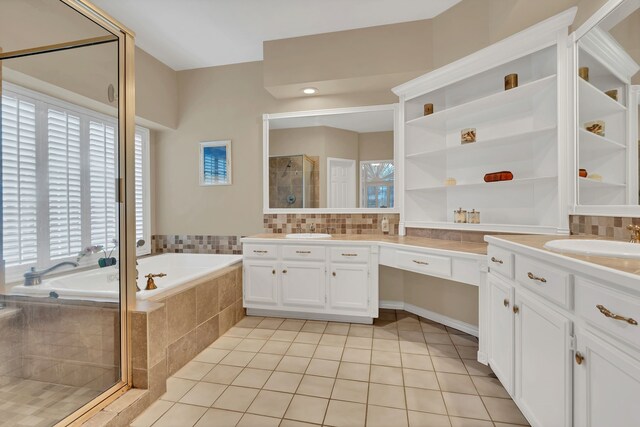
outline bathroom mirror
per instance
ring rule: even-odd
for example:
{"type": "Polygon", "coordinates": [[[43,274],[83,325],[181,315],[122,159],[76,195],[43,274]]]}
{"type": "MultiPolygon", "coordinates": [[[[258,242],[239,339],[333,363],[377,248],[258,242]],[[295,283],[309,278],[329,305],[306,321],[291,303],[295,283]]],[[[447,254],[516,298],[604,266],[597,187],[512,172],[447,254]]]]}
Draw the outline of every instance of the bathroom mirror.
{"type": "Polygon", "coordinates": [[[397,105],[376,106],[273,114],[264,114],[264,213],[329,212],[396,212],[396,143],[395,133],[397,118],[397,105]]]}
{"type": "Polygon", "coordinates": [[[609,2],[575,33],[576,39],[574,62],[576,97],[576,204],[575,213],[587,214],[636,215],[640,213],[639,202],[640,181],[638,145],[639,125],[638,107],[640,91],[640,0],[619,0],[609,2]]]}

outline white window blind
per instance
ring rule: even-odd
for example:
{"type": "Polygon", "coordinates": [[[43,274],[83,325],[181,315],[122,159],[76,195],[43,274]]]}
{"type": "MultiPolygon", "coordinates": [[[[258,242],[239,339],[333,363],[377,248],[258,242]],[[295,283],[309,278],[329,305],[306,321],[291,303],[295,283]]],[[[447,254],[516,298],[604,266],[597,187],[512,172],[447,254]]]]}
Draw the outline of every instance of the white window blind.
{"type": "Polygon", "coordinates": [[[100,122],[89,120],[89,147],[90,197],[91,245],[113,246],[112,240],[117,238],[117,210],[115,181],[116,175],[115,155],[116,149],[116,138],[114,126],[100,122]]]}
{"type": "Polygon", "coordinates": [[[144,180],[144,164],[145,148],[143,139],[143,135],[140,131],[135,134],[135,202],[136,224],[136,240],[145,239],[145,232],[144,222],[145,215],[144,180]]]}

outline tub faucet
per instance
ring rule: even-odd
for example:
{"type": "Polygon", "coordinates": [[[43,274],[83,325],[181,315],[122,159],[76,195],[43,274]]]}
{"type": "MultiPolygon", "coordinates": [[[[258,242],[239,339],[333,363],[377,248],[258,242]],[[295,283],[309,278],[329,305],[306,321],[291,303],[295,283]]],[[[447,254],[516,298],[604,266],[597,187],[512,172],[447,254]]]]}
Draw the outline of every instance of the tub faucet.
{"type": "Polygon", "coordinates": [[[43,276],[56,269],[62,266],[68,265],[70,266],[77,267],[80,265],[76,262],[66,261],[54,265],[44,270],[37,271],[35,267],[31,267],[29,271],[24,274],[24,286],[30,286],[37,285],[41,284],[43,276]]]}
{"type": "Polygon", "coordinates": [[[630,242],[632,243],[636,243],[640,244],[640,225],[628,225],[627,228],[631,233],[630,242]]]}
{"type": "Polygon", "coordinates": [[[164,273],[161,273],[157,274],[149,274],[145,275],[145,278],[147,278],[147,284],[145,290],[152,290],[157,289],[157,285],[155,283],[154,278],[157,277],[164,277],[167,275],[164,273]]]}

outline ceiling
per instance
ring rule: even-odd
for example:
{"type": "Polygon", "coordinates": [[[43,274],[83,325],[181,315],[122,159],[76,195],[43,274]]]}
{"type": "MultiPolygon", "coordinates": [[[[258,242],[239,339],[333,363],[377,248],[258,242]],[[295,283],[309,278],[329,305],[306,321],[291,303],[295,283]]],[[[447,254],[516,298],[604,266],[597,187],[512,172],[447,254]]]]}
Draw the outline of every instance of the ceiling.
{"type": "Polygon", "coordinates": [[[433,18],[462,0],[179,0],[93,0],[94,3],[135,32],[137,45],[175,70],[182,70],[261,60],[263,56],[262,43],[266,41],[433,18]]]}
{"type": "Polygon", "coordinates": [[[381,111],[370,111],[355,113],[349,113],[329,115],[297,117],[291,118],[281,118],[269,120],[269,129],[284,129],[323,126],[347,130],[354,132],[361,133],[388,131],[394,131],[394,113],[390,110],[385,110],[381,111]]]}

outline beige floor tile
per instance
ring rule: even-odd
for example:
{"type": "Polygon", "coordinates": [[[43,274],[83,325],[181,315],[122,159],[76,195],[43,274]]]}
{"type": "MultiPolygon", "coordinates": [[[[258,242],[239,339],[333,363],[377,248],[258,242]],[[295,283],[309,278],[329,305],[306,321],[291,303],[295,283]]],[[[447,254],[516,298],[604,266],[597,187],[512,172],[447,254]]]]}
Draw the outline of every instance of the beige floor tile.
{"type": "Polygon", "coordinates": [[[244,338],[259,339],[270,339],[276,331],[272,329],[257,329],[257,328],[253,330],[244,338]]]}
{"type": "Polygon", "coordinates": [[[397,329],[375,328],[374,329],[374,333],[373,338],[375,339],[379,339],[398,340],[398,334],[397,329]]]}
{"type": "Polygon", "coordinates": [[[275,371],[271,376],[267,382],[264,386],[264,389],[273,391],[277,391],[289,393],[295,393],[301,380],[303,376],[302,374],[293,373],[285,372],[279,372],[275,371]]]}
{"type": "Polygon", "coordinates": [[[482,396],[505,398],[510,399],[509,395],[502,385],[499,380],[491,377],[471,376],[471,378],[478,392],[482,396]]]}
{"type": "Polygon", "coordinates": [[[432,356],[431,358],[435,371],[440,372],[453,373],[462,374],[466,374],[467,372],[463,363],[460,359],[447,358],[437,357],[432,356]]]}
{"type": "Polygon", "coordinates": [[[235,326],[231,328],[223,335],[226,337],[235,337],[244,338],[248,336],[251,331],[253,331],[253,328],[248,328],[235,326]]]}
{"type": "Polygon", "coordinates": [[[268,340],[256,339],[250,339],[246,338],[234,349],[238,351],[254,352],[258,352],[265,344],[268,340]]]}
{"type": "Polygon", "coordinates": [[[148,407],[131,425],[131,427],[149,427],[155,422],[165,413],[173,406],[174,402],[167,401],[163,400],[157,400],[148,407]]]}
{"type": "Polygon", "coordinates": [[[344,347],[354,348],[365,349],[371,350],[372,346],[372,338],[361,337],[353,336],[348,336],[344,347]]]}
{"type": "Polygon", "coordinates": [[[243,414],[238,412],[229,411],[220,409],[211,408],[207,410],[205,414],[200,419],[196,425],[196,427],[211,427],[230,426],[234,426],[238,423],[241,418],[243,414]]]}
{"type": "Polygon", "coordinates": [[[295,319],[287,319],[279,326],[278,330],[292,331],[299,332],[302,328],[304,325],[306,321],[305,320],[295,319]]]}
{"type": "Polygon", "coordinates": [[[250,328],[254,328],[260,324],[265,318],[263,317],[250,316],[246,316],[238,322],[235,326],[240,327],[250,328]]]}
{"type": "Polygon", "coordinates": [[[373,350],[384,351],[399,352],[400,350],[399,342],[395,340],[382,339],[374,338],[373,341],[373,347],[372,345],[373,350]]]}
{"type": "Polygon", "coordinates": [[[282,358],[282,356],[278,354],[274,354],[258,353],[251,361],[246,367],[253,368],[270,370],[274,370],[280,362],[282,358]]]}
{"type": "Polygon", "coordinates": [[[447,410],[442,397],[442,393],[438,390],[433,390],[405,387],[407,407],[408,410],[412,410],[447,415],[447,410]]]}
{"type": "Polygon", "coordinates": [[[242,412],[246,411],[260,390],[249,388],[239,387],[233,386],[229,386],[215,402],[212,407],[242,412]]]}
{"type": "Polygon", "coordinates": [[[508,423],[528,425],[528,423],[526,419],[515,404],[511,399],[505,399],[489,397],[481,397],[493,421],[508,423]]]}
{"type": "Polygon", "coordinates": [[[175,426],[188,427],[193,426],[206,411],[208,409],[204,407],[176,403],[152,425],[154,426],[165,427],[177,427],[175,426]]]}
{"type": "Polygon", "coordinates": [[[464,334],[465,335],[450,334],[449,336],[453,343],[458,346],[468,346],[477,347],[478,343],[478,339],[475,337],[470,335],[464,334]]]}
{"type": "Polygon", "coordinates": [[[167,379],[167,391],[160,398],[161,400],[176,402],[182,398],[198,381],[189,380],[175,377],[171,377],[167,379]]]}
{"type": "Polygon", "coordinates": [[[427,346],[424,342],[412,342],[400,341],[400,351],[403,353],[418,354],[427,355],[429,354],[427,346]]]}
{"type": "Polygon", "coordinates": [[[299,394],[317,397],[330,398],[335,382],[335,379],[326,377],[320,377],[308,375],[304,375],[297,389],[296,393],[299,394]]]}
{"type": "Polygon", "coordinates": [[[423,333],[417,325],[418,330],[412,331],[414,330],[399,330],[398,334],[399,336],[399,340],[408,342],[425,343],[425,339],[423,333]]]}
{"type": "Polygon", "coordinates": [[[214,364],[192,361],[188,363],[174,374],[175,377],[192,380],[198,381],[202,379],[215,365],[214,364]]]}
{"type": "Polygon", "coordinates": [[[331,346],[344,347],[346,342],[346,336],[342,335],[326,334],[325,332],[322,336],[319,342],[320,345],[327,346],[331,346]]]}
{"type": "Polygon", "coordinates": [[[298,395],[295,395],[292,400],[285,414],[285,418],[295,420],[319,424],[323,422],[328,403],[328,399],[298,395]]]}
{"type": "Polygon", "coordinates": [[[236,427],[278,427],[282,419],[278,418],[269,417],[247,413],[242,416],[242,418],[236,427]]]}
{"type": "Polygon", "coordinates": [[[371,363],[372,364],[395,367],[402,367],[401,354],[396,352],[391,352],[375,351],[372,352],[371,363]]]}
{"type": "Polygon", "coordinates": [[[455,346],[446,344],[428,344],[428,348],[430,355],[437,357],[459,358],[458,352],[455,346]]]}
{"type": "Polygon", "coordinates": [[[489,420],[489,416],[482,401],[479,396],[446,392],[442,392],[448,412],[450,416],[455,416],[478,419],[489,420]]]}
{"type": "Polygon", "coordinates": [[[241,367],[222,365],[217,365],[201,380],[204,381],[222,384],[231,384],[236,377],[242,372],[243,368],[241,367]]]}
{"type": "Polygon", "coordinates": [[[323,359],[330,360],[334,360],[338,361],[341,360],[344,348],[342,347],[327,346],[323,345],[319,345],[316,349],[315,354],[314,352],[313,358],[323,359]]]}
{"type": "Polygon", "coordinates": [[[456,374],[441,372],[437,372],[440,388],[443,391],[468,394],[478,394],[476,389],[469,375],[456,374]]]}
{"type": "Polygon", "coordinates": [[[338,427],[351,427],[364,426],[366,414],[366,405],[358,403],[331,400],[328,406],[324,422],[324,425],[338,427]]]}
{"type": "Polygon", "coordinates": [[[401,354],[402,364],[403,367],[412,369],[433,371],[434,369],[432,362],[430,357],[425,355],[407,354],[401,354]]]}
{"type": "Polygon", "coordinates": [[[325,334],[342,335],[347,335],[349,331],[350,327],[350,324],[346,323],[329,323],[326,328],[324,332],[325,334]]]}
{"type": "Polygon", "coordinates": [[[231,384],[235,386],[255,388],[262,388],[273,372],[269,370],[256,369],[252,368],[245,368],[235,379],[231,384]]]}
{"type": "Polygon", "coordinates": [[[426,389],[439,390],[439,384],[436,375],[436,373],[432,371],[418,370],[403,368],[404,384],[406,387],[421,388],[426,389]]]}
{"type": "Polygon", "coordinates": [[[227,336],[222,336],[212,343],[209,347],[214,348],[230,350],[234,349],[242,340],[242,338],[233,337],[227,336]]]}
{"type": "Polygon", "coordinates": [[[423,332],[426,333],[447,333],[446,328],[444,325],[439,324],[435,323],[431,323],[421,322],[420,324],[423,332]]]}
{"type": "Polygon", "coordinates": [[[386,385],[371,383],[369,387],[369,398],[368,403],[371,405],[384,406],[402,409],[406,409],[404,387],[386,385]]]}
{"type": "Polygon", "coordinates": [[[322,334],[328,324],[328,322],[322,321],[307,321],[301,330],[301,331],[306,332],[318,333],[322,334]]]}
{"type": "Polygon", "coordinates": [[[314,353],[317,346],[315,344],[303,343],[298,343],[294,342],[289,348],[285,355],[291,356],[306,357],[311,357],[314,353]]]}
{"type": "Polygon", "coordinates": [[[296,337],[294,340],[294,343],[301,343],[317,345],[322,337],[322,334],[310,332],[300,332],[296,337]]]}
{"type": "Polygon", "coordinates": [[[371,360],[371,355],[372,351],[371,350],[351,348],[345,348],[342,357],[342,361],[356,363],[369,364],[371,360]]]}
{"type": "Polygon", "coordinates": [[[426,342],[429,344],[444,344],[453,345],[453,344],[448,334],[436,333],[432,333],[428,332],[423,334],[426,342]]]}
{"type": "Polygon", "coordinates": [[[370,375],[370,382],[375,383],[403,386],[403,373],[401,368],[397,367],[382,366],[376,365],[372,365],[370,375]]]}
{"type": "Polygon", "coordinates": [[[258,351],[261,353],[267,353],[271,354],[284,355],[290,347],[291,343],[286,341],[277,341],[272,339],[267,341],[265,345],[258,351]]]}
{"type": "Polygon", "coordinates": [[[279,427],[316,427],[319,425],[299,421],[283,419],[279,427]]]}
{"type": "Polygon", "coordinates": [[[270,337],[270,340],[280,341],[291,342],[294,340],[298,333],[297,331],[278,330],[278,331],[273,332],[275,333],[270,337]]]}
{"type": "Polygon", "coordinates": [[[516,424],[506,423],[496,422],[494,423],[495,427],[523,427],[523,425],[521,424],[516,424]]]}
{"type": "Polygon", "coordinates": [[[281,418],[283,417],[289,404],[293,398],[293,394],[265,390],[261,390],[258,394],[250,406],[247,412],[260,415],[281,418]]]}
{"type": "Polygon", "coordinates": [[[226,365],[244,367],[248,365],[248,364],[253,358],[258,353],[252,352],[246,352],[235,350],[233,350],[224,358],[222,360],[219,364],[226,365]]]}
{"type": "Polygon", "coordinates": [[[340,365],[337,376],[337,378],[354,380],[363,381],[368,381],[370,372],[370,365],[366,364],[353,363],[342,361],[340,365]]]}
{"type": "Polygon", "coordinates": [[[493,427],[493,423],[490,421],[481,420],[465,418],[454,417],[450,417],[450,420],[452,427],[493,427]]]}
{"type": "Polygon", "coordinates": [[[491,369],[491,368],[475,360],[463,360],[465,366],[467,370],[470,375],[487,376],[494,372],[491,369]]]}
{"type": "Polygon", "coordinates": [[[286,319],[276,318],[266,318],[256,326],[256,328],[263,329],[272,329],[274,330],[279,328],[285,320],[286,319]]]}
{"type": "Polygon", "coordinates": [[[230,350],[212,348],[208,348],[204,350],[193,359],[194,361],[206,363],[215,364],[219,363],[230,351],[230,350]]]}
{"type": "Polygon", "coordinates": [[[368,389],[369,384],[365,382],[356,381],[340,379],[337,379],[334,386],[331,396],[331,399],[363,403],[367,403],[368,389]]]}
{"type": "Polygon", "coordinates": [[[226,385],[206,382],[199,382],[182,397],[179,402],[181,403],[200,406],[210,407],[214,402],[224,391],[227,387],[226,385]]]}
{"type": "Polygon", "coordinates": [[[395,409],[386,407],[382,407],[369,404],[367,407],[367,414],[366,427],[404,427],[408,426],[407,415],[407,411],[403,409],[395,409]]]}
{"type": "Polygon", "coordinates": [[[348,335],[354,337],[358,337],[373,338],[373,329],[372,325],[361,325],[351,324],[348,335]]]}
{"type": "Polygon", "coordinates": [[[306,370],[312,358],[289,356],[284,356],[276,368],[276,371],[290,372],[295,373],[304,373],[306,370]]]}
{"type": "Polygon", "coordinates": [[[306,370],[306,375],[311,375],[336,378],[336,377],[340,362],[336,361],[320,359],[312,359],[306,370]]]}
{"type": "Polygon", "coordinates": [[[478,347],[464,346],[456,346],[456,349],[458,353],[460,358],[465,359],[477,360],[478,347]]]}
{"type": "Polygon", "coordinates": [[[412,411],[408,411],[409,427],[450,427],[451,425],[448,416],[421,412],[412,411]]]}
{"type": "Polygon", "coordinates": [[[410,331],[421,332],[421,328],[419,322],[416,322],[412,323],[398,323],[398,330],[401,331],[410,331]]]}

